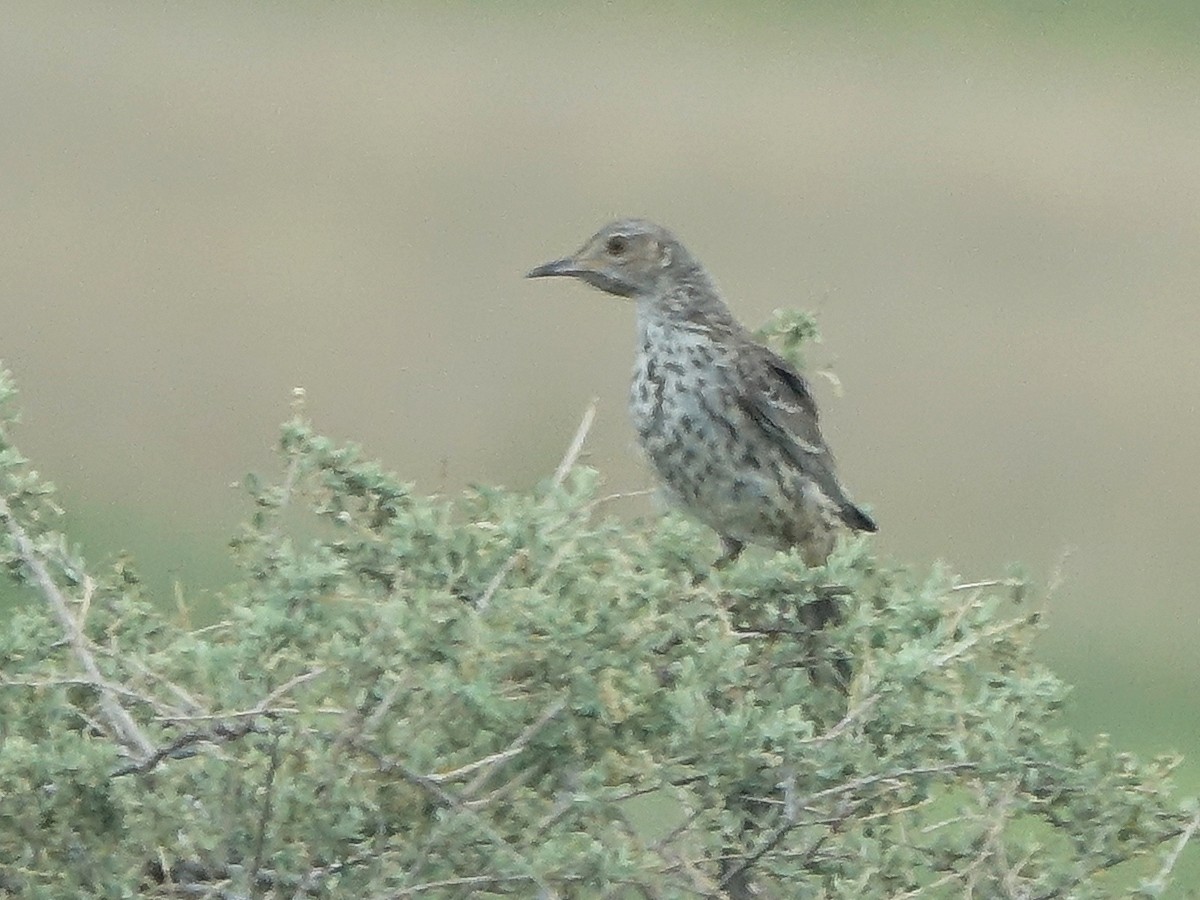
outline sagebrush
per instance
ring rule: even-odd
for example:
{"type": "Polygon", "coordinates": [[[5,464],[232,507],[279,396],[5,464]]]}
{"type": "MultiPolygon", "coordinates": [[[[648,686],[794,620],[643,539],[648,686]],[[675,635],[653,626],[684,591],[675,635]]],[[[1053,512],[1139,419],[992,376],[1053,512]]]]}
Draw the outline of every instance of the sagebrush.
{"type": "MultiPolygon", "coordinates": [[[[1068,730],[1060,714],[1068,689],[1031,654],[1039,617],[1016,579],[961,585],[949,571],[921,574],[878,560],[865,540],[845,542],[822,569],[809,569],[793,554],[756,552],[717,572],[712,532],[675,517],[636,526],[614,519],[596,471],[569,465],[531,493],[479,487],[456,497],[428,497],[296,418],[283,429],[280,484],[249,484],[254,512],[234,543],[245,577],[226,592],[219,621],[197,628],[177,606],[149,596],[126,561],[94,573],[56,530],[51,490],[12,446],[9,411],[0,447],[7,572],[34,589],[0,634],[0,892],[23,897],[719,897],[734,879],[749,880],[764,897],[1093,897],[1161,894],[1197,818],[1169,790],[1170,759],[1144,762],[1068,730]],[[836,602],[842,621],[818,633],[803,627],[805,606],[836,602]]],[[[13,385],[5,377],[0,392],[9,409],[13,385]]]]}

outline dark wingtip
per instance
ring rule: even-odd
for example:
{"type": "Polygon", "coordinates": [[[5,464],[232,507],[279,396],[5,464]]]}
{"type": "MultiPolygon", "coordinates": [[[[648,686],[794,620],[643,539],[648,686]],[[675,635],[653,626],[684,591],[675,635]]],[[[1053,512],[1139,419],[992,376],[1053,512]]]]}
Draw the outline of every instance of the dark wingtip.
{"type": "Polygon", "coordinates": [[[847,526],[857,531],[873,533],[878,532],[878,527],[874,520],[859,508],[853,505],[847,505],[842,511],[842,516],[847,526]]]}

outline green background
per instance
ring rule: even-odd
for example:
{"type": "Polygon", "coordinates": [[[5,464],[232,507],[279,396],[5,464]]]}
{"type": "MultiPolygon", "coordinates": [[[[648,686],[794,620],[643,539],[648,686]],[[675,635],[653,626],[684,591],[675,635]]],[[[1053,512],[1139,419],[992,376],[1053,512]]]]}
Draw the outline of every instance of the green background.
{"type": "Polygon", "coordinates": [[[1018,561],[1045,585],[1066,556],[1061,583],[1048,602],[1043,656],[1076,687],[1075,722],[1133,751],[1183,751],[1182,787],[1200,789],[1198,503],[1200,270],[1200,6],[1189,3],[660,4],[649,11],[636,4],[82,4],[21,0],[6,4],[0,42],[0,356],[22,385],[25,419],[17,442],[61,488],[70,526],[94,560],[128,549],[169,603],[177,593],[202,613],[232,573],[224,545],[248,505],[230,485],[249,470],[272,471],[275,431],[298,384],[319,427],[354,440],[430,492],[478,482],[526,486],[552,470],[588,399],[600,398],[587,458],[617,491],[649,486],[622,409],[633,346],[630,309],[580,286],[522,281],[529,266],[570,251],[606,219],[636,213],[671,225],[712,271],[745,322],[759,324],[779,305],[815,309],[826,341],[809,355],[815,368],[832,368],[843,389],[816,375],[826,431],[850,488],[880,521],[879,553],[922,566],[940,558],[969,579],[996,576],[1018,561]]]}

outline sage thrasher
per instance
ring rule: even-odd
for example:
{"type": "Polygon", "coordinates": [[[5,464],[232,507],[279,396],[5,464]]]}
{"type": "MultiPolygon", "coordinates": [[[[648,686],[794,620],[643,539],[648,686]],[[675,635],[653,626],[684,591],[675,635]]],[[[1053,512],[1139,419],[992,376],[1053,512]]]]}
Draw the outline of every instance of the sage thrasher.
{"type": "Polygon", "coordinates": [[[781,357],[759,343],[732,315],[705,269],[667,229],[641,219],[621,219],[602,228],[576,254],[538,266],[527,277],[569,276],[636,303],[638,342],[629,408],[641,445],[662,482],[668,500],[718,532],[724,548],[722,563],[737,557],[746,542],[781,549],[798,546],[807,565],[822,566],[832,550],[838,523],[857,531],[875,532],[875,522],[852,502],[836,475],[834,459],[819,430],[817,409],[805,379],[781,357]]]}

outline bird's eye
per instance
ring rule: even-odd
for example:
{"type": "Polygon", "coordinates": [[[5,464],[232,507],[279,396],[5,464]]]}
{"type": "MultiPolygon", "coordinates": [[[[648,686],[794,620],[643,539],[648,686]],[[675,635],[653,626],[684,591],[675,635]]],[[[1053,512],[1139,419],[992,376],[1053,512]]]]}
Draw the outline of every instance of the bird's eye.
{"type": "Polygon", "coordinates": [[[623,236],[618,235],[609,238],[606,244],[606,252],[612,256],[621,256],[626,252],[628,245],[627,239],[623,236]]]}

